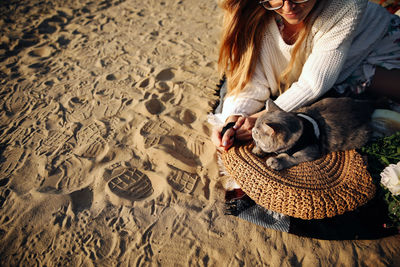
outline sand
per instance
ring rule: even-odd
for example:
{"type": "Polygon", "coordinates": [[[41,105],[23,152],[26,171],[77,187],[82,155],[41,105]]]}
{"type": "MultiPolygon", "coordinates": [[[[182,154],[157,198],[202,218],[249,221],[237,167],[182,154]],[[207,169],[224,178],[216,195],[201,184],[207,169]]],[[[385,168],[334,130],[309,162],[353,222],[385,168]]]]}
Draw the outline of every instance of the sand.
{"type": "Polygon", "coordinates": [[[1,1],[0,6],[0,130],[0,266],[383,266],[400,266],[400,236],[394,236],[377,240],[345,241],[329,241],[305,238],[260,227],[234,217],[224,215],[224,195],[216,162],[216,150],[209,138],[211,127],[207,122],[207,116],[216,100],[214,94],[219,78],[216,65],[222,14],[215,1],[176,0],[124,1],[55,0],[51,1],[1,1]]]}

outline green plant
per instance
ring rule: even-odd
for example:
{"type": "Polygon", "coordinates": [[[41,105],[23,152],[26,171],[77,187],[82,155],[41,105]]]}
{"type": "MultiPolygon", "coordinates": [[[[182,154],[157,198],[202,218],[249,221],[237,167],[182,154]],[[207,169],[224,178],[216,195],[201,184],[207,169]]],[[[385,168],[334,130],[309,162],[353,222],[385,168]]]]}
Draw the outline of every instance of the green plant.
{"type": "MultiPolygon", "coordinates": [[[[361,153],[362,153],[368,156],[368,169],[378,188],[377,194],[388,204],[388,215],[391,220],[388,224],[389,227],[395,227],[400,228],[400,196],[393,193],[393,189],[382,184],[382,173],[390,164],[391,168],[397,168],[394,165],[400,162],[400,132],[398,132],[391,136],[379,139],[373,142],[368,144],[361,149],[361,153]]],[[[400,164],[398,164],[398,168],[400,168],[400,164]]]]}

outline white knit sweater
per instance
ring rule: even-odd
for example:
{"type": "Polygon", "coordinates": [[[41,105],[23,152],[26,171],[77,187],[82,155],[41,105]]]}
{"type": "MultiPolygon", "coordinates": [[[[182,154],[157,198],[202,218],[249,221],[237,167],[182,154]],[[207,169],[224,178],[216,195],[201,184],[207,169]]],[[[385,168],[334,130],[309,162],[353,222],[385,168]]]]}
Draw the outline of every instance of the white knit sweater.
{"type": "Polygon", "coordinates": [[[255,113],[263,108],[267,99],[271,97],[277,97],[275,103],[285,110],[289,111],[311,103],[330,89],[336,84],[341,83],[356,70],[386,32],[390,21],[390,14],[383,8],[366,0],[334,0],[320,12],[312,27],[310,35],[305,44],[306,49],[311,49],[303,67],[301,74],[297,82],[293,83],[289,89],[278,97],[279,93],[276,78],[286,67],[290,59],[290,52],[294,45],[288,45],[284,42],[274,19],[271,20],[266,30],[261,50],[252,79],[238,96],[230,96],[225,99],[222,112],[219,117],[223,122],[231,114],[242,114],[248,116],[255,113]]]}

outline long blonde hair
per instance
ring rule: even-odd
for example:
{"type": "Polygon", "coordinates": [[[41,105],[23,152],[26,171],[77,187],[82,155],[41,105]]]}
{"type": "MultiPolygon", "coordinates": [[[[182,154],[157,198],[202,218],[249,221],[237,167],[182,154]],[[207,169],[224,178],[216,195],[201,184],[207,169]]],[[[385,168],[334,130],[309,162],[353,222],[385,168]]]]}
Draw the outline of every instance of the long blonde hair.
{"type": "MultiPolygon", "coordinates": [[[[242,91],[253,75],[258,55],[260,51],[265,29],[271,17],[275,15],[275,11],[268,11],[258,4],[258,0],[225,0],[220,3],[221,8],[225,10],[218,65],[220,71],[225,73],[228,83],[228,94],[236,95],[242,91]]],[[[306,26],[300,31],[291,53],[291,59],[286,69],[277,77],[280,94],[291,86],[291,84],[297,80],[300,74],[307,55],[301,48],[308,36],[315,17],[309,14],[304,22],[306,26]],[[283,84],[284,88],[281,88],[283,84]]],[[[317,1],[311,13],[315,12],[317,4],[322,1],[317,1]]]]}

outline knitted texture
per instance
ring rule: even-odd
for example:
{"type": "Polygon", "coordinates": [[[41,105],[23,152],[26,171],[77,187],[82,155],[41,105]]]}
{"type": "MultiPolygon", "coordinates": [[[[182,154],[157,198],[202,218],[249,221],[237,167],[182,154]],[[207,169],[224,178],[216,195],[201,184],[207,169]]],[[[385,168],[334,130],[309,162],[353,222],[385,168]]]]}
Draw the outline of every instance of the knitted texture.
{"type": "Polygon", "coordinates": [[[258,204],[266,209],[301,219],[321,219],[338,215],[351,211],[364,204],[374,196],[376,189],[360,154],[353,150],[331,153],[315,161],[302,163],[296,166],[280,171],[272,170],[266,166],[265,160],[256,156],[251,153],[253,144],[241,146],[235,146],[221,155],[225,169],[236,181],[244,192],[258,204]]]}

